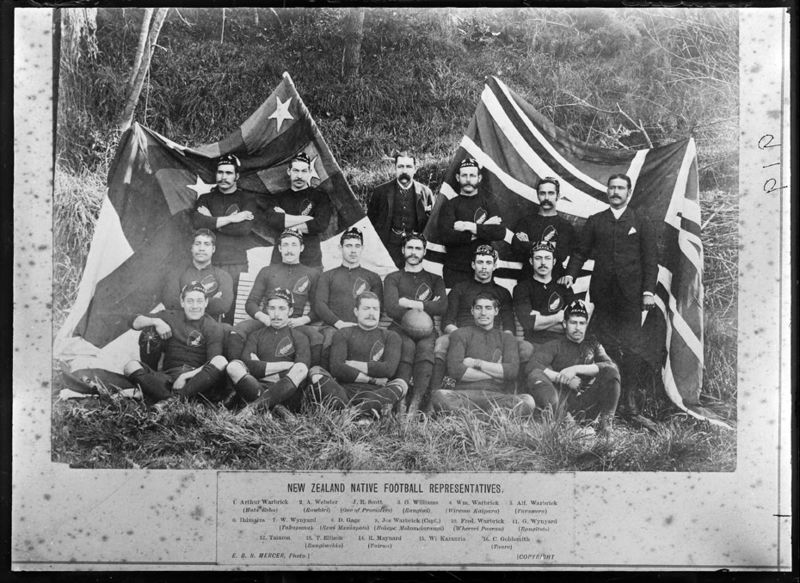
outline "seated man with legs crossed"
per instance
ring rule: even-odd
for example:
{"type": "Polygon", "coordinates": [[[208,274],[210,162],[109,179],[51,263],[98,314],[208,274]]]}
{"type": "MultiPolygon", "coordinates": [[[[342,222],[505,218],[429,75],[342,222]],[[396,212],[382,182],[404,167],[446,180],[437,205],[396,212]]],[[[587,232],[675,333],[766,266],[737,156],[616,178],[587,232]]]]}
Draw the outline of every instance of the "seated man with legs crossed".
{"type": "Polygon", "coordinates": [[[256,330],[248,336],[243,351],[241,360],[234,360],[229,363],[226,370],[237,394],[245,403],[256,403],[259,407],[268,408],[291,398],[305,380],[309,369],[310,353],[308,340],[306,336],[289,325],[294,301],[291,291],[284,288],[275,288],[266,295],[267,303],[266,309],[269,320],[269,325],[256,330]]]}
{"type": "Polygon", "coordinates": [[[440,388],[444,377],[446,366],[446,359],[451,333],[459,328],[474,325],[473,301],[481,293],[488,293],[497,299],[499,307],[498,315],[494,320],[494,326],[508,334],[513,338],[516,330],[511,292],[494,281],[493,274],[497,267],[498,257],[497,251],[489,245],[481,245],[475,250],[471,264],[473,271],[473,280],[458,282],[450,291],[447,297],[447,309],[441,323],[444,334],[436,338],[434,350],[434,366],[430,386],[432,390],[440,388]]]}
{"type": "Polygon", "coordinates": [[[204,286],[198,282],[193,282],[182,289],[180,297],[181,311],[168,310],[147,315],[137,315],[132,322],[133,329],[139,330],[152,325],[163,342],[164,359],[162,371],[157,371],[139,361],[129,361],[124,368],[124,375],[140,386],[145,397],[150,403],[202,394],[211,399],[222,398],[221,387],[227,361],[222,354],[223,330],[221,325],[205,312],[208,302],[204,286]]]}
{"type": "Polygon", "coordinates": [[[513,336],[494,328],[494,322],[499,312],[499,303],[493,294],[483,292],[474,297],[472,310],[475,325],[461,327],[451,333],[447,356],[447,375],[456,381],[453,389],[437,389],[430,394],[434,410],[451,410],[466,408],[489,412],[496,407],[515,409],[527,416],[535,411],[534,399],[528,394],[513,394],[514,381],[517,377],[519,366],[517,342],[513,336]]]}
{"type": "Polygon", "coordinates": [[[285,288],[291,291],[294,302],[287,325],[299,333],[307,337],[311,352],[311,364],[318,364],[322,347],[322,336],[317,327],[308,325],[315,319],[312,303],[319,275],[319,269],[306,266],[300,263],[301,254],[304,248],[303,235],[295,229],[286,229],[281,233],[277,245],[281,260],[262,268],[257,275],[245,305],[246,312],[253,319],[240,322],[234,326],[235,335],[230,338],[228,358],[241,358],[244,343],[249,334],[270,324],[270,319],[265,307],[268,296],[275,288],[285,288]],[[305,313],[306,305],[310,310],[305,313]]]}
{"type": "Polygon", "coordinates": [[[620,376],[617,366],[608,356],[602,345],[594,337],[584,338],[589,316],[584,302],[576,300],[568,305],[564,311],[565,336],[537,347],[525,371],[527,390],[541,409],[551,408],[554,414],[564,410],[570,413],[598,417],[600,431],[607,434],[611,431],[613,420],[620,394],[620,376]]]}
{"type": "Polygon", "coordinates": [[[355,406],[360,413],[378,417],[387,412],[405,396],[408,389],[406,381],[395,377],[400,359],[401,341],[397,333],[379,328],[381,305],[378,295],[372,292],[364,292],[356,298],[355,316],[357,321],[356,325],[338,330],[333,337],[330,354],[330,372],[320,367],[313,367],[309,373],[313,395],[320,400],[328,400],[334,407],[355,406]]]}

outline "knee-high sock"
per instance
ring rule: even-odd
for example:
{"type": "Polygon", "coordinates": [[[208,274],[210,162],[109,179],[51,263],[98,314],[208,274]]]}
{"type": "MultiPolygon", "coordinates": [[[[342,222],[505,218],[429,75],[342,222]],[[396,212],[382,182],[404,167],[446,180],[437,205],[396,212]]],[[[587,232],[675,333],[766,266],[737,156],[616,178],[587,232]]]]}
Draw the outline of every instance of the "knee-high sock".
{"type": "Polygon", "coordinates": [[[213,388],[222,378],[223,372],[207,362],[203,367],[200,372],[190,379],[186,384],[182,392],[187,397],[199,394],[213,388]]]}
{"type": "Polygon", "coordinates": [[[141,369],[129,374],[129,379],[140,386],[144,395],[149,401],[156,402],[172,397],[173,394],[156,375],[141,369]]]}
{"type": "Polygon", "coordinates": [[[429,392],[434,365],[434,362],[426,361],[415,362],[413,375],[414,381],[414,387],[411,402],[418,406],[429,392]]]}

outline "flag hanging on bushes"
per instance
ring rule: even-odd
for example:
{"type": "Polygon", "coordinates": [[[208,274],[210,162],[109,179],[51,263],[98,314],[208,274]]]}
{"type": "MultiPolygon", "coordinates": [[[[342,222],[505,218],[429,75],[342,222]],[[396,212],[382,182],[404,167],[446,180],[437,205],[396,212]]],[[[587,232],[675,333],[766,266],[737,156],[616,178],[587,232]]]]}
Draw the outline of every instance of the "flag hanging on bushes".
{"type": "MultiPolygon", "coordinates": [[[[284,73],[282,81],[262,105],[237,129],[220,141],[193,148],[182,146],[136,123],[122,137],[109,173],[107,195],[103,202],[75,302],[56,339],[55,356],[95,353],[113,344],[129,330],[130,316],[157,308],[165,274],[188,264],[192,230],[190,217],[196,198],[214,186],[217,158],[223,154],[234,153],[241,161],[239,189],[264,195],[289,189],[287,169],[293,156],[302,151],[310,157],[312,170],[312,186],[325,192],[332,201],[332,218],[321,238],[323,268],[328,269],[340,263],[337,234],[354,224],[362,227],[365,238],[364,266],[383,275],[395,269],[391,259],[363,211],[288,74],[284,73]]],[[[256,221],[246,248],[271,247],[272,235],[256,221]]],[[[123,365],[118,358],[105,358],[101,364],[113,370],[123,365]]]]}
{"type": "MultiPolygon", "coordinates": [[[[505,241],[497,244],[500,260],[495,276],[498,282],[512,289],[523,265],[513,258],[510,245],[514,227],[519,218],[539,211],[535,188],[538,178],[557,175],[561,184],[558,211],[579,230],[589,216],[607,208],[605,185],[608,175],[622,172],[631,177],[633,188],[630,207],[644,210],[661,232],[656,302],[659,309],[650,313],[644,324],[650,362],[661,369],[664,387],[670,399],[692,416],[707,418],[712,415],[698,406],[703,368],[703,249],[700,237],[700,215],[695,145],[692,138],[657,148],[641,150],[613,150],[589,146],[572,139],[496,78],[488,78],[473,118],[448,169],[425,233],[428,238],[427,268],[440,274],[447,253],[437,233],[438,214],[443,200],[457,195],[455,178],[460,161],[467,157],[475,158],[483,169],[481,187],[496,196],[507,231],[505,241]]],[[[588,261],[574,287],[577,293],[586,295],[593,262],[588,261]]]]}

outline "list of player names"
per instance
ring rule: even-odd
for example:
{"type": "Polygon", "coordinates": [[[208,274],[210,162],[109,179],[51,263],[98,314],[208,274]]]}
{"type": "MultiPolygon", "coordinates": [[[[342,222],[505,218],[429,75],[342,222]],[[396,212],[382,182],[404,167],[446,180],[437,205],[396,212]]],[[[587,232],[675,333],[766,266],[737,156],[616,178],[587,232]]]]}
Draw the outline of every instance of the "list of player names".
{"type": "Polygon", "coordinates": [[[378,566],[410,565],[453,566],[491,563],[532,565],[568,562],[572,547],[573,522],[571,475],[538,475],[532,489],[530,476],[507,474],[456,474],[428,475],[380,473],[222,473],[218,477],[217,561],[221,564],[295,566],[368,564],[378,566]]]}

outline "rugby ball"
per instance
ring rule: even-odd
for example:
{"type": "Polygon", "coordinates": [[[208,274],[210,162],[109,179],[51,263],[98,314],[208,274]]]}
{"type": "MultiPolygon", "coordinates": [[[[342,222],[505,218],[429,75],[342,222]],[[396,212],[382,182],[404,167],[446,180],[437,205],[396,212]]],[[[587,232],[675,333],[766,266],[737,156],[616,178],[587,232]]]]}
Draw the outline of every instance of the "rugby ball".
{"type": "Polygon", "coordinates": [[[419,340],[432,334],[434,326],[433,320],[429,314],[423,311],[415,309],[408,309],[401,320],[401,328],[414,340],[419,340]]]}

